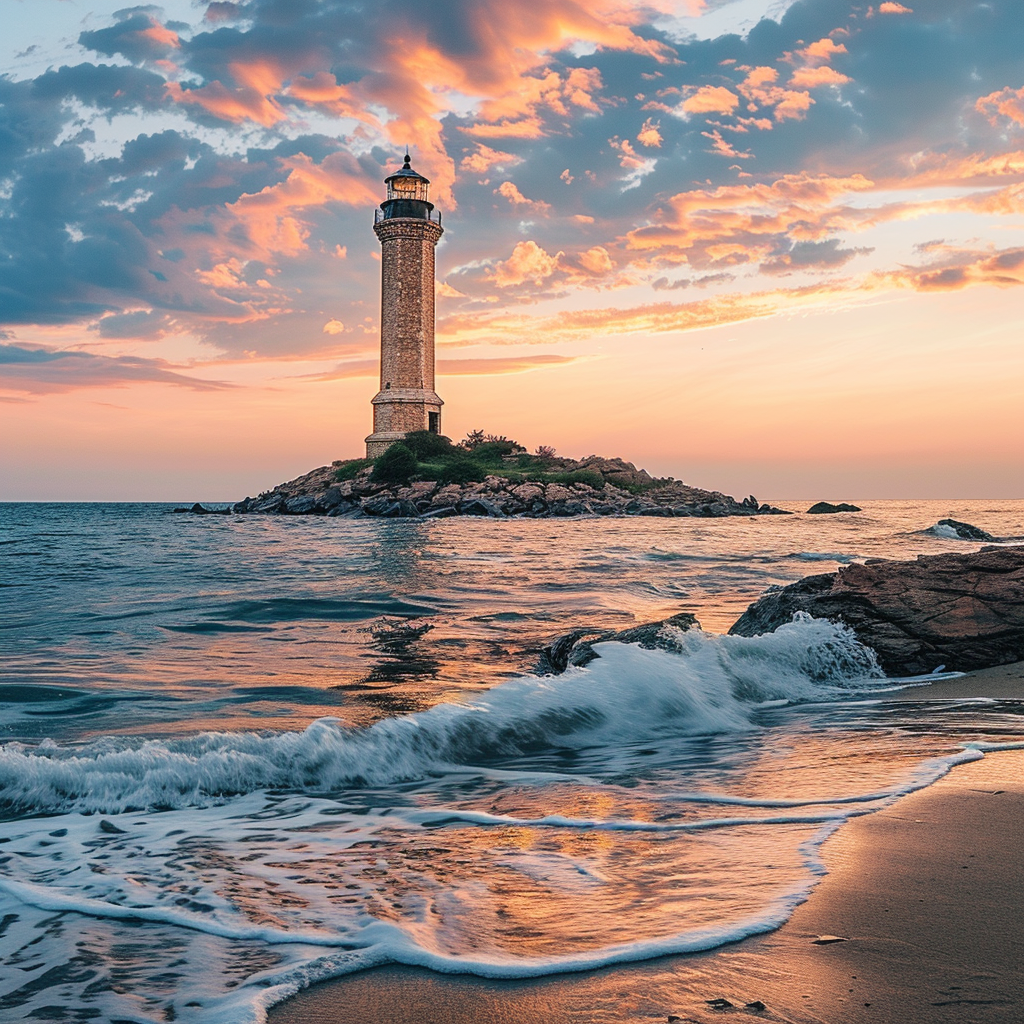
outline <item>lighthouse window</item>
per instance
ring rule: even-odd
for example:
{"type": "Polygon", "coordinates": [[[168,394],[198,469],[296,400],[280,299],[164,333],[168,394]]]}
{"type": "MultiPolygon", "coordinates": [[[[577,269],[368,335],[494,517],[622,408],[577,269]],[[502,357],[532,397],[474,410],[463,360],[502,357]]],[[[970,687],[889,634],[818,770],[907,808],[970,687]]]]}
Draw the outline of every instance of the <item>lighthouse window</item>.
{"type": "Polygon", "coordinates": [[[440,414],[436,412],[428,412],[428,430],[433,433],[440,433],[440,414]]]}

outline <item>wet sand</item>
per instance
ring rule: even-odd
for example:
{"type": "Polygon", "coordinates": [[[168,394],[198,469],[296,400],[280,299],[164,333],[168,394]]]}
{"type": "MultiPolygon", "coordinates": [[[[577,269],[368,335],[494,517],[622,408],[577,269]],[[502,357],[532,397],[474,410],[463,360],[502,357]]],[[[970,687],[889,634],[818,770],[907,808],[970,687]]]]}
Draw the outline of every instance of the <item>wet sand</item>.
{"type": "MultiPolygon", "coordinates": [[[[575,975],[559,975],[537,980],[497,982],[402,967],[381,968],[318,985],[270,1011],[270,1024],[617,1024],[678,1018],[681,1023],[766,1020],[810,1024],[1020,1024],[1024,1011],[1024,750],[989,753],[984,760],[961,766],[927,790],[905,797],[886,810],[851,821],[826,843],[822,852],[829,874],[779,931],[705,954],[666,958],[575,975]],[[715,1010],[706,1001],[721,998],[734,1005],[715,1010]],[[819,936],[838,936],[846,941],[816,945],[819,936]]],[[[1024,701],[1024,662],[891,695],[896,700],[943,700],[968,697],[1024,701]]]]}

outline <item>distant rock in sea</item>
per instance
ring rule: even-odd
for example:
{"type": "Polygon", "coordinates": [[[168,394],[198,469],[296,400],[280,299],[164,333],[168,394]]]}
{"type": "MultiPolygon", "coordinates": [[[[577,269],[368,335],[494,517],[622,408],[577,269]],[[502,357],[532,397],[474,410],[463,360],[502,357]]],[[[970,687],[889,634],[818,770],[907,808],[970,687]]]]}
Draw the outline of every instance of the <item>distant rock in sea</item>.
{"type": "Polygon", "coordinates": [[[947,518],[939,521],[925,532],[949,539],[958,539],[983,542],[992,542],[998,539],[981,529],[970,524],[947,518]]]}
{"type": "Polygon", "coordinates": [[[921,555],[913,562],[876,560],[844,567],[834,573],[812,576],[763,596],[751,606],[728,631],[734,635],[753,636],[772,632],[799,612],[849,625],[861,642],[875,651],[886,674],[899,676],[929,673],[941,665],[954,670],[970,670],[1024,660],[1024,546],[987,548],[973,554],[921,555]]]}
{"type": "Polygon", "coordinates": [[[213,515],[229,515],[233,513],[230,507],[219,509],[209,509],[198,502],[189,507],[177,507],[173,509],[173,513],[180,514],[213,515]]]}
{"type": "Polygon", "coordinates": [[[429,480],[415,480],[405,485],[386,484],[372,480],[372,466],[365,466],[350,479],[338,480],[339,470],[348,464],[339,462],[318,469],[232,506],[236,514],[311,515],[353,518],[367,517],[436,519],[454,516],[542,518],[575,518],[587,516],[625,516],[697,518],[791,514],[759,501],[752,495],[740,501],[722,493],[693,487],[671,478],[657,480],[624,460],[591,456],[582,460],[557,459],[557,470],[565,482],[513,478],[494,473],[477,482],[444,484],[429,480]]]}
{"type": "Polygon", "coordinates": [[[834,504],[824,501],[819,501],[807,510],[807,514],[831,514],[845,512],[859,512],[863,510],[859,507],[853,504],[845,503],[834,504]]]}

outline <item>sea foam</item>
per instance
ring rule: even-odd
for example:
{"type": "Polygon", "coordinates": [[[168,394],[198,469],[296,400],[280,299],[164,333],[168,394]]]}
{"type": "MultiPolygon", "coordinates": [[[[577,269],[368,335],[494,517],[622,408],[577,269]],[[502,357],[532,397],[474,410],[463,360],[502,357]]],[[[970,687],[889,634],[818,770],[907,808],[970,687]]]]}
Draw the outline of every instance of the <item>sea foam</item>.
{"type": "Polygon", "coordinates": [[[598,659],[586,668],[573,668],[559,676],[526,676],[497,686],[471,702],[441,704],[421,713],[383,720],[363,730],[344,726],[338,719],[321,718],[299,732],[210,732],[170,741],[107,737],[74,747],[46,741],[34,747],[12,742],[0,748],[0,806],[8,816],[76,810],[108,813],[201,806],[265,788],[326,792],[414,780],[458,766],[485,766],[550,749],[613,747],[671,736],[739,733],[755,728],[751,712],[763,702],[829,700],[878,687],[883,677],[872,654],[844,627],[803,616],[772,634],[751,638],[674,631],[675,653],[613,643],[597,644],[598,659]]]}

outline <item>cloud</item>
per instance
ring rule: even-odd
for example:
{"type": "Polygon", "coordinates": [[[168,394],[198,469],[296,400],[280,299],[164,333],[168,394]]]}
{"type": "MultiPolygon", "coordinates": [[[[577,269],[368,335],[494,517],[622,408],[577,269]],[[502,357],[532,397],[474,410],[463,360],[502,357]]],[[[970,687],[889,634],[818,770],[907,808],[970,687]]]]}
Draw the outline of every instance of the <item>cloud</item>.
{"type": "Polygon", "coordinates": [[[761,272],[767,274],[787,274],[799,270],[815,269],[820,270],[830,270],[843,266],[856,256],[869,254],[875,250],[869,247],[853,248],[842,248],[839,239],[834,238],[820,241],[804,241],[793,243],[787,251],[781,252],[763,261],[760,266],[761,272]]]}
{"type": "Polygon", "coordinates": [[[975,107],[979,112],[986,115],[993,126],[1000,125],[999,115],[1019,126],[1024,127],[1024,87],[1015,90],[1008,87],[989,94],[977,100],[975,107]]]}
{"type": "Polygon", "coordinates": [[[694,114],[711,113],[732,114],[740,103],[739,97],[723,86],[715,86],[707,85],[700,88],[692,95],[682,102],[681,108],[684,112],[694,114]]]}
{"type": "Polygon", "coordinates": [[[900,3],[889,0],[884,0],[879,7],[879,12],[883,14],[909,14],[914,13],[912,9],[907,7],[900,3]]]}
{"type": "Polygon", "coordinates": [[[579,357],[551,354],[532,354],[516,357],[493,357],[469,359],[439,359],[437,369],[440,376],[450,376],[461,375],[466,376],[499,375],[526,372],[537,369],[566,365],[578,361],[579,357]]]}
{"type": "Polygon", "coordinates": [[[333,318],[325,323],[322,329],[322,333],[333,335],[337,335],[343,333],[345,329],[344,323],[336,318],[333,318]]]}
{"type": "Polygon", "coordinates": [[[642,145],[649,148],[660,148],[663,140],[660,130],[660,123],[654,122],[652,118],[647,118],[641,128],[637,136],[637,141],[642,145]]]}
{"type": "Polygon", "coordinates": [[[790,79],[790,84],[794,89],[803,90],[818,88],[824,86],[838,86],[850,83],[852,79],[830,67],[825,65],[817,67],[809,67],[799,68],[794,71],[790,79]]]}
{"type": "Polygon", "coordinates": [[[515,206],[523,205],[534,212],[544,212],[550,209],[550,205],[544,202],[533,201],[524,196],[513,182],[505,181],[497,188],[493,190],[494,194],[502,196],[515,206]]]}
{"type": "Polygon", "coordinates": [[[47,350],[0,343],[0,389],[30,394],[64,393],[83,388],[110,387],[123,387],[146,383],[165,384],[197,391],[220,390],[231,386],[222,382],[202,379],[178,372],[178,368],[162,360],[129,356],[111,357],[78,351],[47,350]]]}
{"type": "Polygon", "coordinates": [[[560,253],[553,256],[547,252],[534,241],[530,240],[517,243],[510,257],[505,261],[496,264],[489,278],[501,289],[529,282],[539,286],[555,272],[560,253]]]}

